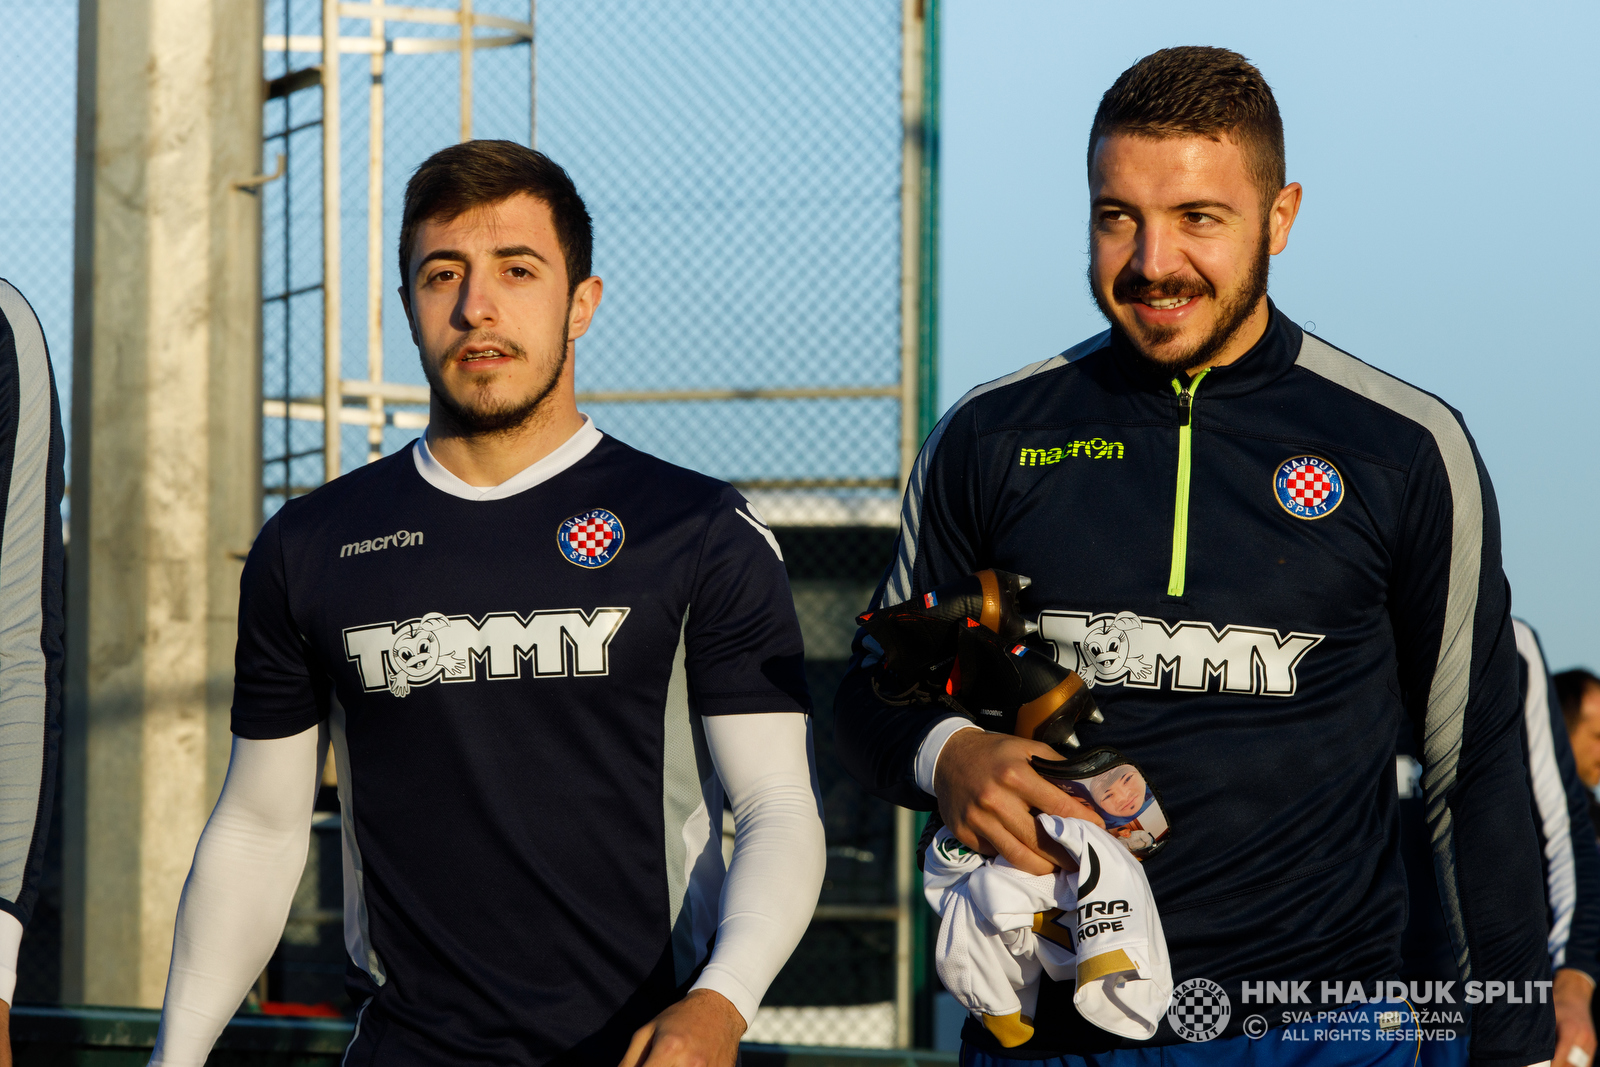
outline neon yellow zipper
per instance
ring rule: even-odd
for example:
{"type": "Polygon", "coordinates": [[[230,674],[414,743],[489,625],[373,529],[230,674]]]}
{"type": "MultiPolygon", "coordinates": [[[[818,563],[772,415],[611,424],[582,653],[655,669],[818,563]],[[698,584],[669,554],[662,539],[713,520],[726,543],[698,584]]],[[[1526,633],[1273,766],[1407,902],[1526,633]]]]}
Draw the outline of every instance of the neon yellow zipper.
{"type": "Polygon", "coordinates": [[[1185,586],[1191,469],[1193,399],[1200,383],[1209,372],[1208,367],[1195,375],[1184,387],[1176,377],[1171,383],[1179,400],[1181,413],[1171,563],[1167,596],[1178,597],[1183,595],[1185,586]]]}

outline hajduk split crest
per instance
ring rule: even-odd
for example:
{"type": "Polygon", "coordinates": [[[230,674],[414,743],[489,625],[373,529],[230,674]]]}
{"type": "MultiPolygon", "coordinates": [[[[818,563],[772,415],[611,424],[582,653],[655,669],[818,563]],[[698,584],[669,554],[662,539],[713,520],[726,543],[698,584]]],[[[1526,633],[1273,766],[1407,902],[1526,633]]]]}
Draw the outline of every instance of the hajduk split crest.
{"type": "Polygon", "coordinates": [[[1328,460],[1310,454],[1291,457],[1279,465],[1274,476],[1274,488],[1278,504],[1291,515],[1306,520],[1318,519],[1334,511],[1342,500],[1344,488],[1341,474],[1328,460]]]}
{"type": "Polygon", "coordinates": [[[596,569],[610,562],[620,550],[624,541],[624,528],[617,516],[605,509],[596,508],[570,517],[561,523],[558,529],[558,546],[563,555],[574,564],[587,569],[596,569]]]}

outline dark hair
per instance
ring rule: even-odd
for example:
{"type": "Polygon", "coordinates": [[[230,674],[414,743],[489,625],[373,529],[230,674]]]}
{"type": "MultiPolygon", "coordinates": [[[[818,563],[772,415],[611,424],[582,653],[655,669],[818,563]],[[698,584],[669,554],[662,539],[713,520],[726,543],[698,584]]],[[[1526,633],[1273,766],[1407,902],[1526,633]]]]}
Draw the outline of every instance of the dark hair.
{"type": "Polygon", "coordinates": [[[418,228],[425,220],[451,221],[472,209],[497,203],[519,194],[527,194],[549,206],[566,267],[570,292],[591,273],[592,229],[590,214],[566,171],[544,154],[508,140],[473,140],[446,147],[426,159],[411,176],[406,187],[399,243],[399,261],[402,283],[409,291],[408,256],[418,228]]]}
{"type": "Polygon", "coordinates": [[[1569,732],[1581,720],[1583,699],[1588,686],[1600,686],[1600,677],[1586,669],[1574,668],[1554,675],[1552,679],[1569,732]]]}
{"type": "Polygon", "coordinates": [[[1257,181],[1267,206],[1287,182],[1282,122],[1272,91],[1260,72],[1242,56],[1227,49],[1199,46],[1180,46],[1153,52],[1123,72],[1101,99],[1091,127],[1087,152],[1090,171],[1099,139],[1117,132],[1158,139],[1198,135],[1217,140],[1229,134],[1240,144],[1252,177],[1257,181]]]}

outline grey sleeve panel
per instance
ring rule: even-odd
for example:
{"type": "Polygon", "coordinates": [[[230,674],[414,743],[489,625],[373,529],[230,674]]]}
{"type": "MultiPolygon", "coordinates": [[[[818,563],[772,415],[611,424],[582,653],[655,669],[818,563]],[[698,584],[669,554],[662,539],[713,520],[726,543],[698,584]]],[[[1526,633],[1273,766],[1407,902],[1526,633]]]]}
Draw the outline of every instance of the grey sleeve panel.
{"type": "Polygon", "coordinates": [[[365,871],[357,835],[350,761],[346,732],[346,717],[343,707],[335,701],[328,720],[329,740],[334,754],[340,804],[344,913],[344,937],[349,958],[381,988],[387,981],[386,968],[372,940],[365,894],[365,871]]]}
{"type": "Polygon", "coordinates": [[[31,307],[14,287],[0,279],[0,365],[0,396],[0,463],[7,463],[3,524],[0,528],[0,897],[26,912],[31,904],[30,863],[48,819],[54,736],[60,701],[60,633],[60,577],[61,564],[59,419],[45,338],[31,307]]]}
{"type": "Polygon", "coordinates": [[[717,928],[721,892],[725,874],[721,845],[723,801],[722,786],[712,764],[702,721],[692,703],[686,670],[686,632],[689,616],[686,610],[664,701],[662,800],[665,863],[675,982],[681,986],[707,957],[717,928]]]}
{"type": "Polygon", "coordinates": [[[1423,743],[1425,800],[1442,900],[1463,980],[1471,976],[1457,880],[1453,821],[1446,798],[1456,782],[1470,682],[1474,624],[1480,579],[1484,519],[1482,491],[1470,442],[1452,412],[1440,400],[1343,352],[1307,332],[1297,361],[1298,365],[1411,420],[1431,434],[1443,462],[1451,490],[1453,519],[1449,580],[1440,646],[1427,703],[1423,743]]]}
{"type": "Polygon", "coordinates": [[[1551,923],[1547,943],[1553,970],[1564,964],[1578,898],[1578,886],[1566,787],[1559,766],[1552,728],[1547,669],[1533,629],[1520,619],[1513,619],[1516,646],[1527,667],[1527,691],[1523,706],[1525,733],[1528,747],[1529,773],[1535,805],[1535,814],[1543,835],[1546,893],[1551,923]]]}
{"type": "Polygon", "coordinates": [[[913,583],[912,578],[921,526],[923,499],[933,458],[948,426],[956,414],[969,402],[987,393],[1044,372],[1058,368],[1108,344],[1111,335],[1108,329],[1058,355],[1026,366],[1010,374],[969,390],[942,417],[926,439],[913,466],[904,494],[895,562],[890,572],[882,598],[882,604],[895,604],[912,596],[913,583]]]}

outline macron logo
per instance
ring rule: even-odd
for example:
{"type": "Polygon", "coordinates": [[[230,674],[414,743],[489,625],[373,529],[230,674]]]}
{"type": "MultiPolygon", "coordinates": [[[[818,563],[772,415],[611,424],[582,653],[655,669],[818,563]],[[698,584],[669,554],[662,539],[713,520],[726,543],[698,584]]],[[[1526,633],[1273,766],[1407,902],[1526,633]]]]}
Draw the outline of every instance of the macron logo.
{"type": "Polygon", "coordinates": [[[393,534],[382,536],[369,540],[354,542],[341,546],[339,557],[343,558],[359,554],[395,547],[399,548],[423,545],[425,535],[420,531],[408,531],[402,530],[393,534]]]}

